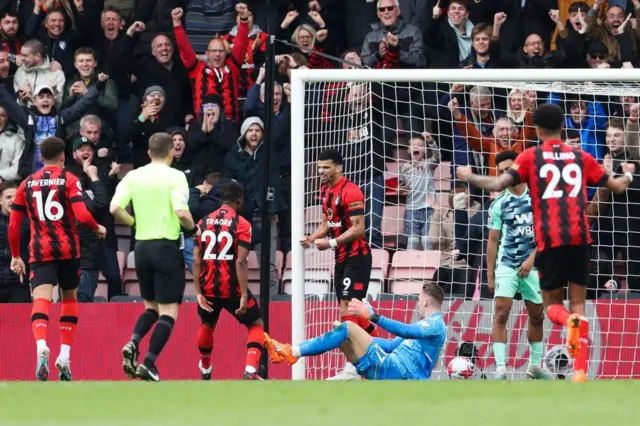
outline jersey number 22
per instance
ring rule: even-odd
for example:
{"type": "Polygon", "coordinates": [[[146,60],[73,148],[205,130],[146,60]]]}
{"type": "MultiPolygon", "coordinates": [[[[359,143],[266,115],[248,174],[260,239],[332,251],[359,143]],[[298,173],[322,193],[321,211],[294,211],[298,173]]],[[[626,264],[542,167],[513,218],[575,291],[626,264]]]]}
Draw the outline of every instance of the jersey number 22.
{"type": "Polygon", "coordinates": [[[234,260],[234,254],[227,254],[232,247],[233,243],[233,237],[229,232],[223,231],[216,235],[212,230],[205,230],[201,236],[201,241],[207,244],[203,258],[205,260],[234,260]],[[216,244],[222,244],[224,239],[225,244],[218,254],[212,252],[216,244]]]}

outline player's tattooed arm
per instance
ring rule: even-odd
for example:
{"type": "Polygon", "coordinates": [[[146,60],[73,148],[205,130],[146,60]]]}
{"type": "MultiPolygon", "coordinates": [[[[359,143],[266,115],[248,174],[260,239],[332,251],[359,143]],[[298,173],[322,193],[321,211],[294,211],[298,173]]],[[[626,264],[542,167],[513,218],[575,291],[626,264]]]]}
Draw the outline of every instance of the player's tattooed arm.
{"type": "Polygon", "coordinates": [[[357,216],[351,216],[350,218],[352,225],[345,233],[339,236],[336,240],[338,246],[342,245],[347,244],[365,235],[365,224],[364,215],[359,215],[357,216]]]}

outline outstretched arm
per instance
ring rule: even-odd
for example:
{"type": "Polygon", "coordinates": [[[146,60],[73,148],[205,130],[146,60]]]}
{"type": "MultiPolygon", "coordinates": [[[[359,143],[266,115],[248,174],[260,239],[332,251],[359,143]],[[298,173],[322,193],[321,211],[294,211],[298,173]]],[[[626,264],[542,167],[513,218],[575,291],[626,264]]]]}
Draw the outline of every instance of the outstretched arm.
{"type": "Polygon", "coordinates": [[[408,324],[398,321],[393,320],[387,317],[375,315],[371,317],[371,321],[375,323],[392,334],[405,339],[422,339],[439,333],[439,330],[432,326],[428,320],[423,320],[412,324],[408,324]]]}
{"type": "Polygon", "coordinates": [[[482,189],[494,192],[500,192],[504,190],[515,183],[514,176],[510,173],[506,173],[498,177],[488,176],[484,176],[473,174],[470,167],[466,166],[462,167],[458,167],[456,172],[457,176],[460,180],[468,182],[472,185],[482,189]]]}

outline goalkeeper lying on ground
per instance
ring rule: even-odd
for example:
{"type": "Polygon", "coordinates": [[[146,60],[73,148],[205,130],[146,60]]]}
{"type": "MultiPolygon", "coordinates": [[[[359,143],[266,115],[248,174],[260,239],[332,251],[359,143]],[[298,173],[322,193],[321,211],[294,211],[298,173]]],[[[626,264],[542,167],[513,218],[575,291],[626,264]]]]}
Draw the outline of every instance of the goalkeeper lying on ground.
{"type": "Polygon", "coordinates": [[[437,284],[424,284],[418,302],[418,307],[422,320],[413,324],[406,324],[376,314],[368,303],[353,298],[349,304],[349,314],[367,318],[389,332],[397,336],[394,340],[372,337],[358,325],[350,321],[342,323],[332,330],[319,337],[302,342],[298,347],[279,343],[265,334],[265,345],[272,363],[286,362],[293,365],[300,357],[319,355],[339,347],[350,362],[354,364],[359,374],[370,380],[423,380],[429,378],[441,352],[446,336],[446,328],[441,311],[444,295],[443,291],[437,284]]]}

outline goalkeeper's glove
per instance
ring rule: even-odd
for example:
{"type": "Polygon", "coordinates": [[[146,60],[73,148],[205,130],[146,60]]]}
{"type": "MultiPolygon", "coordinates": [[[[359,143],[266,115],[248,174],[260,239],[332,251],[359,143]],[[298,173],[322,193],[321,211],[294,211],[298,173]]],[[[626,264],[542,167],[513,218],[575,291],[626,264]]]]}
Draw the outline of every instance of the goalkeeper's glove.
{"type": "Polygon", "coordinates": [[[370,303],[366,299],[360,300],[353,298],[349,303],[348,310],[350,314],[364,318],[372,322],[376,323],[379,317],[379,316],[374,310],[370,303]]]}

